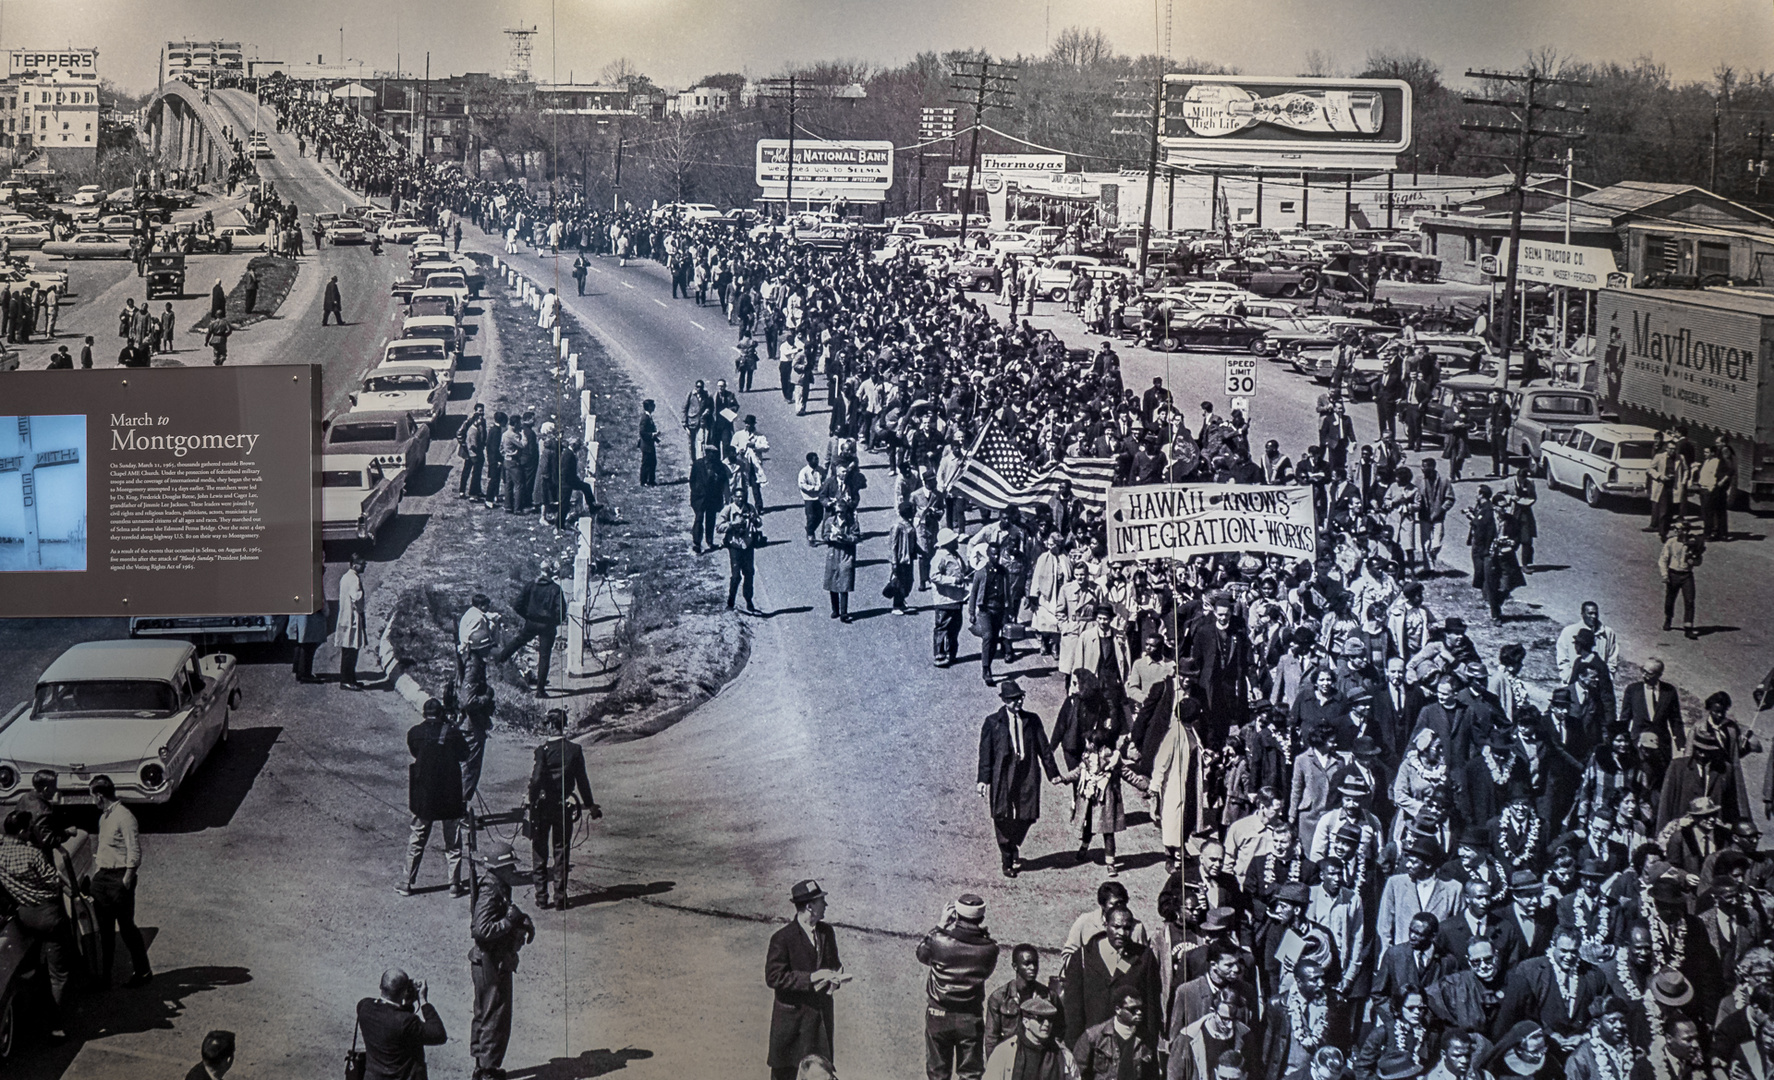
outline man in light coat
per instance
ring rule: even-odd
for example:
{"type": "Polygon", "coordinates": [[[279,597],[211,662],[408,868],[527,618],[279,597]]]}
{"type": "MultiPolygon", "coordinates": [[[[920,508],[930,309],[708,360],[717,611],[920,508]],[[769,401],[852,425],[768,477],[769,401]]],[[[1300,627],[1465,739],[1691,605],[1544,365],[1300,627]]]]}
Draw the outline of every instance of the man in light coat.
{"type": "MultiPolygon", "coordinates": [[[[1170,725],[1154,758],[1149,796],[1153,815],[1160,823],[1162,842],[1170,862],[1175,864],[1184,843],[1200,825],[1201,800],[1205,789],[1201,739],[1192,723],[1185,722],[1180,711],[1173,711],[1170,725]]],[[[1192,678],[1199,673],[1199,663],[1185,656],[1177,662],[1178,676],[1192,678]]]]}
{"type": "Polygon", "coordinates": [[[367,646],[366,592],[362,577],[367,564],[362,555],[354,555],[339,584],[339,611],[334,633],[334,644],[340,649],[340,687],[351,691],[364,689],[357,676],[356,667],[359,650],[367,646]]]}

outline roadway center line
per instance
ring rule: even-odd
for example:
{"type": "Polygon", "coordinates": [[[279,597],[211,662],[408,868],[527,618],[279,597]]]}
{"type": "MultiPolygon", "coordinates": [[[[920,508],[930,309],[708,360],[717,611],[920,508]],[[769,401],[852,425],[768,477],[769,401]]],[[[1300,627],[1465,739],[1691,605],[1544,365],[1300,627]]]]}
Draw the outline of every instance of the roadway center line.
{"type": "Polygon", "coordinates": [[[657,298],[653,298],[653,302],[662,307],[666,307],[668,306],[665,302],[661,301],[660,302],[657,298]]]}
{"type": "Polygon", "coordinates": [[[622,283],[627,287],[632,289],[636,287],[631,283],[626,281],[622,283]]]}
{"type": "Polygon", "coordinates": [[[590,267],[593,271],[602,274],[607,273],[594,265],[590,267]]]}
{"type": "Polygon", "coordinates": [[[706,331],[706,327],[692,319],[693,320],[689,320],[693,326],[695,326],[697,329],[706,331]]]}

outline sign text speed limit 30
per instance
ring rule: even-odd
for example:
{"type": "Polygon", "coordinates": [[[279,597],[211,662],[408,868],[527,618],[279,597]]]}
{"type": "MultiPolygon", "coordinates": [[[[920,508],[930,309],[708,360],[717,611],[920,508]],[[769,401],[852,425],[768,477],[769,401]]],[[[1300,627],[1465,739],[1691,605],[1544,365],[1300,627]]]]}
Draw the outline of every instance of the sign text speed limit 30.
{"type": "Polygon", "coordinates": [[[1230,396],[1248,396],[1254,394],[1256,387],[1256,358],[1251,356],[1238,356],[1228,355],[1225,360],[1225,393],[1230,396]]]}

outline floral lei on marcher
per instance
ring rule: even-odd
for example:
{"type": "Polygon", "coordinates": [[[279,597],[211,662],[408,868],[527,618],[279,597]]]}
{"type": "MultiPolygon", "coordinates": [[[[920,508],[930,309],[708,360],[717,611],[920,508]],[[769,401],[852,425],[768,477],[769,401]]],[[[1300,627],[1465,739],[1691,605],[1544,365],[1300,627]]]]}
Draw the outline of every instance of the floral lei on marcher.
{"type": "Polygon", "coordinates": [[[1500,826],[1497,844],[1505,862],[1514,865],[1526,864],[1539,849],[1542,824],[1538,816],[1531,808],[1523,809],[1512,803],[1504,809],[1500,817],[1500,826]],[[1525,837],[1518,853],[1517,846],[1508,839],[1512,834],[1521,836],[1525,832],[1525,837]]]}
{"type": "Polygon", "coordinates": [[[1296,986],[1289,989],[1286,1005],[1291,1035],[1309,1054],[1323,1045],[1328,1025],[1328,1001],[1318,1002],[1319,1009],[1316,1021],[1312,1019],[1312,1003],[1305,1000],[1296,986]]]}
{"type": "Polygon", "coordinates": [[[1592,1058],[1596,1068],[1597,1080],[1628,1080],[1633,1065],[1633,1052],[1629,1042],[1616,1049],[1596,1034],[1592,1034],[1589,1041],[1592,1058]]]}
{"type": "Polygon", "coordinates": [[[1599,945],[1605,942],[1608,928],[1601,916],[1605,904],[1602,898],[1591,899],[1586,891],[1580,889],[1573,895],[1572,916],[1584,944],[1599,945]]]}
{"type": "Polygon", "coordinates": [[[1448,764],[1445,758],[1436,765],[1432,767],[1424,761],[1418,749],[1413,747],[1407,754],[1406,765],[1417,773],[1423,781],[1432,786],[1440,786],[1446,782],[1448,775],[1448,764]]]}
{"type": "Polygon", "coordinates": [[[1481,754],[1486,764],[1494,783],[1500,786],[1507,784],[1510,772],[1513,765],[1513,752],[1511,752],[1511,759],[1499,769],[1498,763],[1492,747],[1486,746],[1481,749],[1481,754]]]}
{"type": "Polygon", "coordinates": [[[1655,957],[1664,968],[1679,969],[1684,962],[1687,928],[1685,922],[1678,927],[1672,927],[1665,921],[1650,897],[1647,885],[1642,909],[1650,930],[1655,957]]]}
{"type": "Polygon", "coordinates": [[[1408,1055],[1411,1060],[1419,1064],[1426,1063],[1427,1040],[1423,1038],[1422,1026],[1409,1022],[1401,1012],[1393,1027],[1392,1036],[1392,1046],[1396,1052],[1408,1055]]]}

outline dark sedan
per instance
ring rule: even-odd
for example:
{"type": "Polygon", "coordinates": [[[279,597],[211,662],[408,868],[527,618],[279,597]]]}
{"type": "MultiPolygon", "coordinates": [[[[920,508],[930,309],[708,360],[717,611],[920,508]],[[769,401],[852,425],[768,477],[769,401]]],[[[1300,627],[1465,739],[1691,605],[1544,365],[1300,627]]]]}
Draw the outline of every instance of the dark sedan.
{"type": "Polygon", "coordinates": [[[1267,329],[1238,316],[1232,315],[1199,312],[1172,319],[1164,345],[1171,348],[1190,349],[1206,349],[1220,351],[1259,352],[1267,329]]]}

